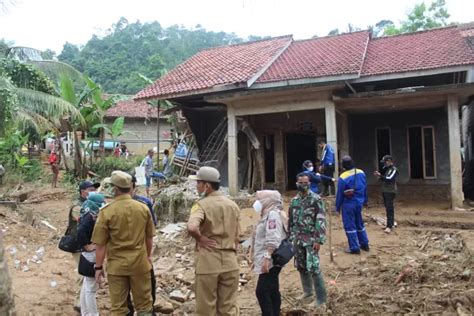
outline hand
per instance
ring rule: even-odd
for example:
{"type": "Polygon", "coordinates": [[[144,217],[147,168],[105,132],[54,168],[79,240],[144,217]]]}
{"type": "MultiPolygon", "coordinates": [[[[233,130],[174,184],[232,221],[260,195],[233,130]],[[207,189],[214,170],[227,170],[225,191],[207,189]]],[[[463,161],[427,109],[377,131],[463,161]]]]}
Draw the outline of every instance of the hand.
{"type": "Polygon", "coordinates": [[[213,240],[201,235],[199,239],[197,240],[199,248],[203,248],[209,251],[213,251],[214,247],[215,249],[217,245],[217,241],[213,240]]]}
{"type": "Polygon", "coordinates": [[[99,285],[103,283],[104,281],[105,275],[103,269],[99,270],[96,270],[95,273],[95,277],[96,281],[99,285]]]}
{"type": "Polygon", "coordinates": [[[89,244],[84,246],[84,250],[87,252],[91,252],[95,250],[96,248],[95,244],[89,244]]]}
{"type": "Polygon", "coordinates": [[[332,177],[332,182],[336,183],[337,181],[337,179],[333,178],[332,177]]]}
{"type": "Polygon", "coordinates": [[[264,257],[262,264],[262,273],[269,273],[269,260],[271,259],[265,258],[264,257]]]}
{"type": "Polygon", "coordinates": [[[312,249],[316,252],[319,252],[320,248],[320,244],[318,243],[314,243],[312,248],[314,248],[312,249]]]}
{"type": "Polygon", "coordinates": [[[381,175],[382,174],[378,171],[374,171],[373,175],[374,173],[374,176],[380,177],[381,175]]]}

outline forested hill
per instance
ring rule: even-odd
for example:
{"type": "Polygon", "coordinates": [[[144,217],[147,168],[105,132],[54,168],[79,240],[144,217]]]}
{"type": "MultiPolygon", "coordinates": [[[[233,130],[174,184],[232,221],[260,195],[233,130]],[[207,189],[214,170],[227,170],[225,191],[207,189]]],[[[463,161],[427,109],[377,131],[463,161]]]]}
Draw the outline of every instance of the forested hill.
{"type": "Polygon", "coordinates": [[[206,31],[199,25],[192,29],[187,29],[181,26],[172,26],[164,29],[158,22],[144,23],[137,22],[129,24],[125,18],[121,18],[118,23],[113,25],[109,34],[103,37],[93,36],[82,48],[69,43],[65,44],[58,59],[72,65],[82,72],[87,74],[94,80],[102,85],[104,91],[108,93],[135,94],[147,84],[139,77],[139,73],[153,80],[159,78],[164,71],[169,70],[201,50],[210,47],[238,43],[249,40],[257,40],[262,38],[253,35],[247,39],[239,38],[235,33],[215,32],[206,31]]]}

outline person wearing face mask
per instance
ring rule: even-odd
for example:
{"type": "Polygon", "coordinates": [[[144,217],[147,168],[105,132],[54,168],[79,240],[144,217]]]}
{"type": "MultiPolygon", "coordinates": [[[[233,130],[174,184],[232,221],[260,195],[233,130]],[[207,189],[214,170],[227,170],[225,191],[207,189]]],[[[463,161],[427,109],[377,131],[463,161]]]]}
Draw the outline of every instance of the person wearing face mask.
{"type": "Polygon", "coordinates": [[[132,199],[132,176],[122,171],[113,171],[109,180],[114,189],[114,201],[102,208],[96,221],[91,241],[95,244],[96,251],[95,278],[98,283],[102,283],[104,276],[103,264],[107,252],[107,277],[108,281],[112,315],[126,315],[129,311],[127,304],[127,296],[130,290],[132,293],[134,306],[138,315],[148,315],[153,313],[151,286],[151,255],[155,229],[150,212],[147,206],[141,202],[132,199]]]}
{"type": "Polygon", "coordinates": [[[319,194],[319,185],[323,180],[335,182],[336,181],[334,178],[314,172],[314,168],[313,164],[310,160],[306,160],[305,162],[304,160],[303,166],[302,173],[307,174],[310,180],[310,188],[312,192],[319,194]]]}
{"type": "Polygon", "coordinates": [[[336,211],[340,214],[342,210],[342,218],[344,229],[348,240],[349,248],[344,251],[350,254],[360,254],[360,250],[369,251],[369,242],[362,215],[362,207],[367,205],[368,199],[365,173],[360,169],[355,168],[354,162],[350,156],[344,156],[342,159],[342,166],[344,170],[338,181],[338,188],[336,196],[336,211]]]}
{"type": "Polygon", "coordinates": [[[300,300],[305,304],[313,301],[313,287],[316,293],[316,307],[326,304],[327,299],[327,295],[323,277],[320,267],[320,261],[319,254],[320,246],[326,241],[326,224],[325,205],[321,198],[310,190],[310,180],[307,174],[301,173],[297,175],[297,186],[298,192],[297,196],[292,199],[289,210],[289,221],[288,225],[290,234],[290,240],[294,243],[296,252],[295,259],[295,265],[300,275],[303,289],[303,294],[300,300]]]}
{"type": "Polygon", "coordinates": [[[197,180],[197,190],[201,198],[193,205],[187,225],[188,232],[196,241],[195,275],[196,315],[206,316],[221,315],[239,315],[239,309],[237,303],[237,293],[239,282],[239,266],[237,258],[237,248],[239,243],[240,227],[240,209],[235,203],[218,192],[220,184],[220,175],[217,169],[210,167],[201,167],[196,174],[188,177],[192,180],[197,180]]]}
{"type": "Polygon", "coordinates": [[[255,210],[261,217],[254,229],[252,241],[252,252],[253,272],[259,275],[256,290],[256,294],[263,316],[276,316],[280,315],[281,296],[279,290],[279,275],[281,267],[272,265],[272,254],[280,245],[282,240],[286,238],[286,234],[284,225],[285,219],[281,195],[278,191],[268,190],[256,191],[256,200],[253,206],[255,210]]]}
{"type": "Polygon", "coordinates": [[[378,171],[374,171],[374,176],[378,177],[382,184],[382,194],[385,207],[386,211],[387,220],[387,224],[384,229],[385,233],[389,234],[392,230],[395,224],[394,219],[394,200],[396,196],[397,191],[397,187],[396,178],[398,174],[398,169],[394,166],[392,157],[389,155],[385,155],[380,162],[384,164],[383,175],[378,171]]]}

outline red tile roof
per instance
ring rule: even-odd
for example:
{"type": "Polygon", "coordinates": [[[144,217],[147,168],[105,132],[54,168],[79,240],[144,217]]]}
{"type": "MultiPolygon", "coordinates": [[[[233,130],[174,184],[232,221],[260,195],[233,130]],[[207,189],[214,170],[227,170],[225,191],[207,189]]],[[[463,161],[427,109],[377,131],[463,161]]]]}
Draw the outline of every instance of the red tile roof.
{"type": "Polygon", "coordinates": [[[148,87],[138,93],[134,99],[145,99],[159,96],[164,98],[195,91],[197,92],[218,86],[246,84],[254,76],[261,70],[269,65],[273,58],[279,54],[293,39],[290,35],[281,37],[247,43],[212,48],[201,51],[177,67],[148,87]]]}
{"type": "Polygon", "coordinates": [[[469,46],[468,41],[469,29],[465,29],[455,26],[400,35],[377,38],[370,41],[364,65],[362,71],[361,76],[365,76],[423,70],[470,64],[474,64],[474,52],[469,46]]]}
{"type": "Polygon", "coordinates": [[[157,111],[156,107],[153,107],[145,101],[123,100],[116,103],[116,105],[107,110],[105,117],[109,117],[113,118],[122,116],[126,118],[140,118],[157,117],[157,111]]]}
{"type": "Polygon", "coordinates": [[[356,78],[382,74],[397,73],[441,68],[462,65],[474,65],[474,25],[462,25],[436,29],[401,35],[369,39],[369,33],[365,31],[300,41],[294,41],[288,36],[253,42],[207,49],[197,54],[136,95],[135,99],[172,98],[180,96],[206,93],[213,89],[217,91],[238,87],[246,88],[254,82],[258,84],[281,81],[316,78],[322,80],[341,75],[349,75],[356,78]]]}
{"type": "Polygon", "coordinates": [[[301,41],[295,41],[285,51],[257,81],[257,83],[281,81],[286,80],[325,77],[347,74],[359,74],[363,62],[369,36],[369,31],[362,31],[335,36],[331,36],[301,41]]]}

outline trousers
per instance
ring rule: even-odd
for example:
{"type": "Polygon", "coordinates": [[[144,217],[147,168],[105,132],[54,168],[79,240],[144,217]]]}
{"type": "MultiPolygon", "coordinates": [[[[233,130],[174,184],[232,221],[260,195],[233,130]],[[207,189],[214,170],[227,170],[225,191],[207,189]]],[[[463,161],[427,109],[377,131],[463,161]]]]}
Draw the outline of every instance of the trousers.
{"type": "MultiPolygon", "coordinates": [[[[74,303],[74,307],[80,307],[80,296],[82,288],[83,283],[83,279],[84,277],[78,274],[75,282],[75,292],[74,303]]],[[[75,253],[72,253],[72,256],[74,260],[76,268],[77,267],[78,267],[81,253],[79,252],[75,253]]]]}
{"type": "Polygon", "coordinates": [[[84,277],[82,287],[80,294],[80,298],[81,316],[98,316],[99,314],[96,301],[97,283],[94,277],[84,277]]]}
{"type": "MultiPolygon", "coordinates": [[[[153,306],[156,300],[156,279],[153,267],[152,268],[150,271],[151,281],[151,290],[152,300],[152,304],[153,306]]],[[[135,311],[130,291],[127,298],[127,304],[129,311],[128,315],[131,316],[133,316],[135,311]]]]}
{"type": "Polygon", "coordinates": [[[111,314],[113,315],[122,316],[128,314],[127,297],[131,290],[134,301],[134,306],[138,315],[151,315],[153,310],[151,291],[151,276],[149,271],[143,274],[123,276],[121,275],[107,275],[109,286],[109,290],[111,305],[111,314]]]}
{"type": "Polygon", "coordinates": [[[260,274],[258,280],[256,288],[256,295],[262,312],[262,316],[279,316],[280,314],[281,298],[279,288],[279,274],[281,270],[281,267],[272,267],[269,271],[269,273],[260,274]]]}
{"type": "Polygon", "coordinates": [[[360,247],[369,247],[369,242],[367,234],[362,217],[362,206],[356,201],[352,201],[354,202],[344,203],[342,207],[342,217],[344,229],[348,240],[350,250],[354,252],[360,251],[360,247]]]}
{"type": "Polygon", "coordinates": [[[396,193],[388,192],[382,192],[382,194],[386,211],[387,221],[387,225],[385,225],[389,228],[393,228],[394,224],[394,200],[396,196],[396,193]]]}
{"type": "Polygon", "coordinates": [[[213,316],[217,315],[222,316],[229,316],[240,315],[237,303],[237,293],[239,281],[239,270],[233,270],[233,271],[211,274],[196,274],[195,279],[196,307],[196,315],[203,316],[213,316]]]}
{"type": "MultiPolygon", "coordinates": [[[[322,179],[323,188],[323,192],[322,195],[325,196],[331,195],[335,194],[335,191],[334,182],[330,180],[326,179],[322,179]]],[[[324,166],[323,170],[323,174],[326,176],[333,178],[335,169],[334,165],[327,165],[329,166],[324,166]]]]}

